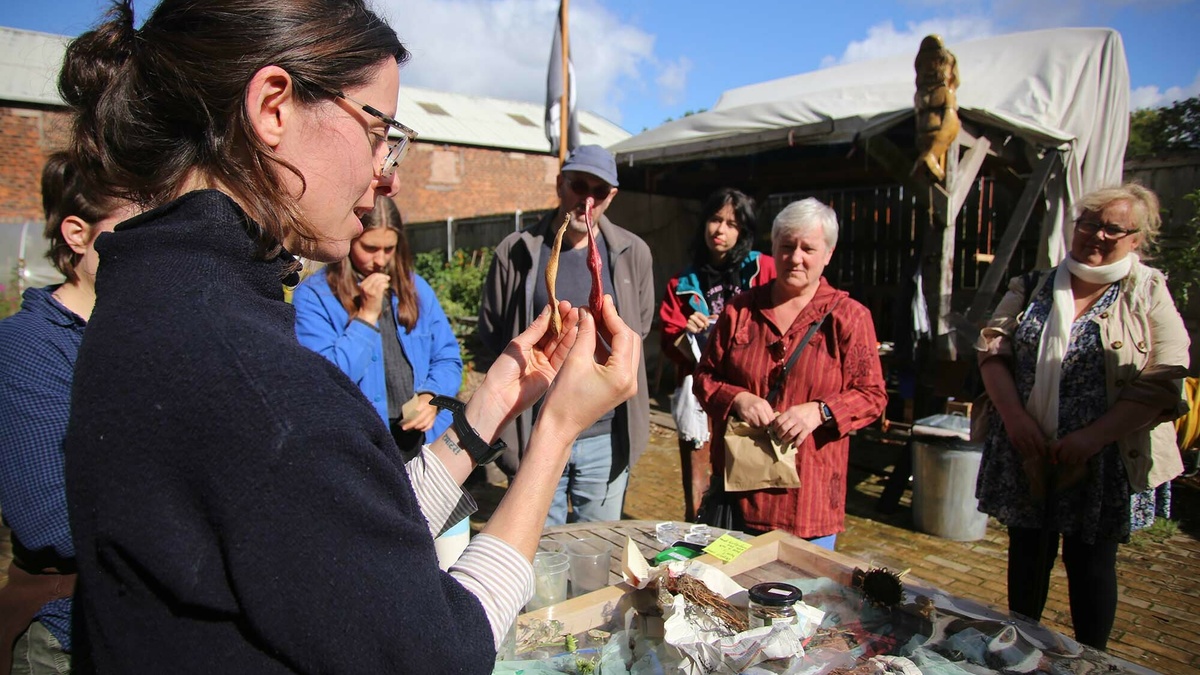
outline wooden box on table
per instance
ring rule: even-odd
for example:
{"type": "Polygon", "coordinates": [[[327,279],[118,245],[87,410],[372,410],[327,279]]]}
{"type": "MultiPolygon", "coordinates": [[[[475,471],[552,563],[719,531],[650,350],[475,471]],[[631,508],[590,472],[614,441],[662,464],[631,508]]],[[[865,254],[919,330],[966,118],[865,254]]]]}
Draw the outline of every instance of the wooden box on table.
{"type": "MultiPolygon", "coordinates": [[[[653,521],[619,521],[604,524],[593,523],[563,526],[547,531],[552,538],[563,540],[586,536],[606,538],[613,544],[614,553],[610,574],[611,586],[520,616],[518,622],[521,627],[531,622],[553,620],[561,623],[563,632],[579,635],[596,628],[613,631],[622,629],[631,608],[646,616],[657,615],[654,593],[648,589],[639,591],[624,583],[619,575],[627,536],[648,556],[665,547],[655,539],[653,521]]],[[[811,578],[825,578],[846,587],[852,586],[856,569],[866,571],[869,566],[851,557],[824,549],[784,532],[776,531],[748,540],[752,547],[729,563],[706,554],[696,559],[719,569],[746,589],[761,582],[811,578]]],[[[1117,672],[1148,673],[1152,671],[1084,646],[1077,657],[1048,656],[1059,672],[1117,672]]],[[[919,596],[948,596],[933,585],[907,575],[903,579],[907,602],[912,603],[919,596]]],[[[1001,610],[994,610],[993,626],[1000,620],[1015,624],[1001,610]]],[[[861,657],[864,661],[873,653],[888,653],[875,644],[861,657]]],[[[983,607],[964,600],[964,606],[983,607]]],[[[1048,629],[1032,629],[1049,633],[1048,629]]]]}

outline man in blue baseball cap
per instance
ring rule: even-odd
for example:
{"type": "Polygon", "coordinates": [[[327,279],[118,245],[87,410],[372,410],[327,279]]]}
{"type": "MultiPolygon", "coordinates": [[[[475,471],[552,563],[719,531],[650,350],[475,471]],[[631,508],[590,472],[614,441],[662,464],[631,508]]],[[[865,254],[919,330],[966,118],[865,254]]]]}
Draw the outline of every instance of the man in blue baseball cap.
{"type": "MultiPolygon", "coordinates": [[[[591,216],[602,263],[603,293],[611,295],[621,319],[645,339],[655,312],[652,260],[649,248],[638,236],[612,223],[604,214],[617,193],[618,179],[614,157],[598,144],[575,147],[563,165],[556,182],[559,208],[529,228],[509,235],[497,246],[483,291],[478,332],[485,348],[498,355],[513,337],[522,332],[550,301],[543,278],[557,229],[568,218],[560,254],[555,295],[573,306],[586,306],[592,281],[586,265],[588,252],[587,197],[594,199],[591,216]]],[[[547,518],[547,525],[566,523],[570,503],[573,521],[620,520],[629,470],[647,445],[649,433],[649,409],[644,357],[639,366],[637,395],[608,414],[577,438],[547,518]]],[[[497,462],[510,477],[515,472],[539,408],[537,404],[502,432],[510,450],[497,462]]]]}

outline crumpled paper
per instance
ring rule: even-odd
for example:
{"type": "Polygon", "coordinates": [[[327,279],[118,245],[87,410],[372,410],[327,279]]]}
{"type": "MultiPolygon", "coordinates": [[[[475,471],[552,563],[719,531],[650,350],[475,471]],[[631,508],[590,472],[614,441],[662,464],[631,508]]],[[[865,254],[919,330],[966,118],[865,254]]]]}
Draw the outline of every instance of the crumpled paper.
{"type": "MultiPolygon", "coordinates": [[[[792,624],[776,624],[748,630],[731,636],[723,635],[706,615],[689,607],[682,595],[673,595],[668,606],[661,607],[664,617],[664,642],[679,652],[681,659],[679,672],[689,675],[734,675],[763,662],[772,661],[772,670],[788,671],[804,659],[803,641],[812,636],[824,616],[821,612],[798,603],[799,620],[792,624]]],[[[748,601],[746,590],[717,568],[695,560],[674,561],[651,568],[633,541],[628,539],[623,570],[624,581],[640,590],[667,577],[686,574],[702,581],[710,590],[744,611],[748,601]]]]}

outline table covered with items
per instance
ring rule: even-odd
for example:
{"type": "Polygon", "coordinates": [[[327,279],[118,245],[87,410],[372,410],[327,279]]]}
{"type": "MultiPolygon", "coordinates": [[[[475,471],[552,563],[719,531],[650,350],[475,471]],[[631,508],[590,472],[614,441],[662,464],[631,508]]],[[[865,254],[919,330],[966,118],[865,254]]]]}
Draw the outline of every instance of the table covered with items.
{"type": "Polygon", "coordinates": [[[551,547],[609,543],[609,585],[521,614],[498,658],[494,673],[531,675],[559,673],[633,674],[672,673],[766,674],[889,673],[953,675],[987,673],[1150,673],[1144,668],[1080,644],[1048,628],[1012,618],[1005,612],[948,594],[901,571],[873,567],[779,531],[753,538],[740,533],[641,520],[567,525],[548,529],[545,540],[551,547]]]}

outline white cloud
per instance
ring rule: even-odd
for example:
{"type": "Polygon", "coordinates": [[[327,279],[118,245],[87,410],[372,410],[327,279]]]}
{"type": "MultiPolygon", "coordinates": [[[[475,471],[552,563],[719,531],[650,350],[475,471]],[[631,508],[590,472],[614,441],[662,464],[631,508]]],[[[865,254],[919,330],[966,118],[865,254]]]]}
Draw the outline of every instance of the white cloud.
{"type": "MultiPolygon", "coordinates": [[[[545,96],[547,66],[559,2],[555,0],[376,0],[379,8],[414,55],[401,72],[401,83],[450,92],[541,102],[545,96]]],[[[620,107],[626,91],[644,91],[652,74],[658,71],[658,87],[664,97],[681,97],[691,64],[685,60],[660,65],[654,54],[654,36],[623,21],[596,0],[577,0],[571,3],[570,36],[580,106],[620,123],[620,107]]]]}
{"type": "Polygon", "coordinates": [[[680,57],[676,62],[663,65],[659,74],[655,81],[658,88],[658,94],[661,103],[666,106],[678,105],[683,99],[687,83],[687,77],[692,68],[693,64],[687,57],[680,57]]]}
{"type": "Polygon", "coordinates": [[[924,36],[935,33],[939,34],[948,45],[958,42],[989,36],[997,32],[991,20],[978,16],[927,20],[907,23],[903,30],[897,30],[891,20],[870,26],[865,39],[851,42],[840,57],[826,56],[820,62],[821,67],[861,61],[904,54],[915,54],[916,47],[924,36]]]}
{"type": "Polygon", "coordinates": [[[1200,71],[1195,78],[1188,86],[1173,86],[1163,90],[1154,85],[1150,85],[1136,88],[1131,92],[1130,103],[1130,110],[1136,110],[1146,108],[1153,108],[1169,106],[1175,102],[1200,95],[1200,71]]]}

